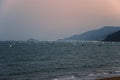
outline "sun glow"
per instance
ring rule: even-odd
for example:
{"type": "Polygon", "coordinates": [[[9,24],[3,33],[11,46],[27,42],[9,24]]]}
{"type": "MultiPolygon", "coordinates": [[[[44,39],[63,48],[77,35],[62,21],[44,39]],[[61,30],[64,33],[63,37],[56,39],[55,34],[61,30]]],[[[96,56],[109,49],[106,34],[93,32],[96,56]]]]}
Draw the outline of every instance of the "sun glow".
{"type": "Polygon", "coordinates": [[[120,0],[107,0],[111,2],[109,3],[111,3],[113,8],[116,12],[118,15],[120,12],[120,0]]]}
{"type": "Polygon", "coordinates": [[[39,37],[40,39],[47,40],[59,38],[58,36],[62,37],[69,36],[73,34],[78,34],[91,29],[101,27],[105,25],[120,25],[120,4],[120,0],[0,0],[0,29],[2,33],[0,33],[0,36],[2,36],[8,39],[12,38],[11,36],[13,35],[16,37],[12,37],[14,38],[21,37],[26,39],[28,36],[39,37]],[[21,36],[19,37],[19,33],[21,36]]]}

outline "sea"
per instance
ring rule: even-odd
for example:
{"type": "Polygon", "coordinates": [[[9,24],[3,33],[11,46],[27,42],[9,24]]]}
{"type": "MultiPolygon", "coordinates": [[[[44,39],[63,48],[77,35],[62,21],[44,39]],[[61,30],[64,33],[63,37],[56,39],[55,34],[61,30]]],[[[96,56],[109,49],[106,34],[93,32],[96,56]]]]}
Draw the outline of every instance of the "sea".
{"type": "Polygon", "coordinates": [[[27,41],[0,41],[0,80],[95,80],[106,77],[119,76],[120,76],[120,43],[118,42],[103,42],[91,41],[93,42],[85,41],[41,41],[37,42],[27,41]]]}

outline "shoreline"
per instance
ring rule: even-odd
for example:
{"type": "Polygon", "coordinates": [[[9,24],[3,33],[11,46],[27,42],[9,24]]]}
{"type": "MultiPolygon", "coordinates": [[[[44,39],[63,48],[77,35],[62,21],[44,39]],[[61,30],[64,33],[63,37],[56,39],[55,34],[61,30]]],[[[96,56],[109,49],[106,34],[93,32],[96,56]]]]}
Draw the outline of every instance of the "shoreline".
{"type": "Polygon", "coordinates": [[[98,80],[120,80],[120,76],[114,76],[116,77],[111,77],[99,79],[95,79],[98,80]]]}

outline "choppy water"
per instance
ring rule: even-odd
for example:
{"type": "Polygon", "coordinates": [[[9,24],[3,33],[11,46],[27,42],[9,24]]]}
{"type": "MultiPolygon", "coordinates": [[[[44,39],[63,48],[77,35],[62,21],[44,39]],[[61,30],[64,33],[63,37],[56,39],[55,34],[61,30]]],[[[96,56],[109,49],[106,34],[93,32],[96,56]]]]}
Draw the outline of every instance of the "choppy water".
{"type": "Polygon", "coordinates": [[[120,43],[114,43],[94,42],[16,42],[9,42],[5,41],[7,42],[0,42],[0,80],[94,80],[94,79],[103,77],[110,76],[120,75],[120,43]]]}

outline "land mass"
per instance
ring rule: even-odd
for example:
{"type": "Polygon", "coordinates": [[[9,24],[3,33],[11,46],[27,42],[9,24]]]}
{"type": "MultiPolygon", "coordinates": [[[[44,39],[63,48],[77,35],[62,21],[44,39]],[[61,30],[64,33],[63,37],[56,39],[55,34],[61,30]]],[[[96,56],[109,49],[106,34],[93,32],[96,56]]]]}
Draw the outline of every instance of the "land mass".
{"type": "Polygon", "coordinates": [[[75,35],[72,36],[67,38],[61,39],[59,40],[74,40],[87,41],[102,41],[109,35],[115,32],[120,30],[120,26],[105,26],[105,27],[98,29],[89,31],[81,34],[75,35]]]}
{"type": "Polygon", "coordinates": [[[115,42],[120,42],[120,31],[118,31],[116,32],[111,34],[107,36],[104,40],[104,41],[115,42]]]}
{"type": "Polygon", "coordinates": [[[120,80],[120,77],[113,77],[109,78],[97,79],[98,80],[120,80]]]}

